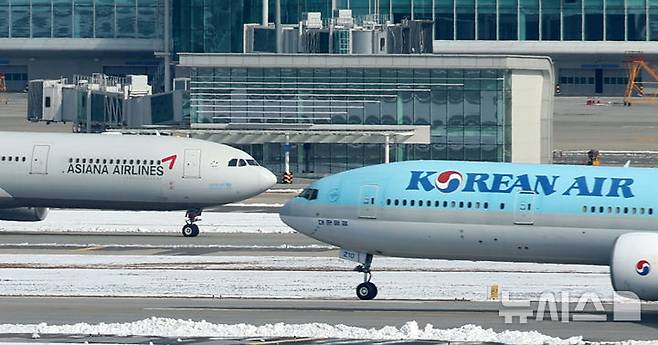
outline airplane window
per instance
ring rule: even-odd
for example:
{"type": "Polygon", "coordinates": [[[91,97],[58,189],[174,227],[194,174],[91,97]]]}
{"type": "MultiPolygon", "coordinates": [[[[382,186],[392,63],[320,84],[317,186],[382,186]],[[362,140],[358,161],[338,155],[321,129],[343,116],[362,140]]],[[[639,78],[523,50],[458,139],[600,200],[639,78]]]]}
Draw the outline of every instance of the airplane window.
{"type": "Polygon", "coordinates": [[[472,208],[472,203],[470,202],[467,203],[467,208],[472,208]]]}
{"type": "Polygon", "coordinates": [[[127,164],[127,160],[125,159],[123,159],[123,164],[126,165],[127,164]]]}
{"type": "Polygon", "coordinates": [[[475,204],[475,208],[478,209],[480,208],[480,202],[476,202],[475,204]]]}
{"type": "Polygon", "coordinates": [[[583,213],[586,213],[588,209],[588,207],[587,206],[583,206],[583,213]]]}
{"type": "Polygon", "coordinates": [[[612,207],[608,207],[607,209],[607,213],[612,213],[612,207]]]}
{"type": "Polygon", "coordinates": [[[150,160],[150,165],[154,165],[154,160],[150,160]]]}
{"type": "Polygon", "coordinates": [[[100,164],[100,159],[96,159],[96,164],[100,164]]]}
{"type": "Polygon", "coordinates": [[[135,164],[136,162],[136,165],[140,165],[141,164],[141,160],[136,160],[135,164]]]}
{"type": "Polygon", "coordinates": [[[624,210],[624,214],[628,214],[629,209],[627,208],[629,207],[625,207],[624,210]]]}
{"type": "Polygon", "coordinates": [[[313,200],[317,199],[318,191],[319,190],[315,189],[307,188],[308,189],[304,189],[298,196],[299,197],[304,198],[308,200],[313,200]]]}
{"type": "Polygon", "coordinates": [[[423,201],[421,200],[419,200],[418,205],[422,207],[423,205],[423,201]]]}
{"type": "Polygon", "coordinates": [[[590,209],[591,213],[595,213],[596,211],[596,207],[592,206],[590,209]]]}
{"type": "Polygon", "coordinates": [[[405,199],[402,200],[402,205],[405,206],[407,205],[407,200],[405,199]]]}
{"type": "Polygon", "coordinates": [[[148,163],[148,161],[147,160],[143,160],[142,163],[143,165],[147,165],[148,163]]]}
{"type": "Polygon", "coordinates": [[[426,203],[427,208],[428,207],[431,207],[431,202],[429,199],[426,203]]]}
{"type": "Polygon", "coordinates": [[[12,157],[10,156],[8,157],[8,161],[12,162],[10,161],[12,161],[12,157]]]}
{"type": "Polygon", "coordinates": [[[6,157],[4,156],[2,156],[1,160],[4,161],[6,160],[6,157]]]}
{"type": "Polygon", "coordinates": [[[505,207],[505,204],[503,203],[500,204],[500,208],[502,211],[505,207]]]}
{"type": "Polygon", "coordinates": [[[447,208],[448,204],[448,202],[446,201],[443,202],[443,207],[446,208],[447,208]]]}
{"type": "Polygon", "coordinates": [[[604,207],[599,207],[599,213],[604,213],[604,207]]]}
{"type": "Polygon", "coordinates": [[[399,204],[399,200],[397,199],[395,199],[394,204],[396,206],[400,205],[399,204]]]}
{"type": "Polygon", "coordinates": [[[22,157],[22,161],[25,162],[26,161],[26,157],[22,157]]]}
{"type": "Polygon", "coordinates": [[[83,164],[86,163],[86,159],[82,159],[82,162],[83,164]]]}
{"type": "Polygon", "coordinates": [[[18,156],[16,156],[15,159],[16,163],[17,162],[20,160],[18,156]]]}
{"type": "Polygon", "coordinates": [[[159,165],[161,164],[161,162],[159,159],[156,164],[159,165]]]}
{"type": "Polygon", "coordinates": [[[415,206],[415,200],[410,200],[410,206],[413,206],[411,207],[415,206]]]}
{"type": "Polygon", "coordinates": [[[464,202],[462,201],[460,202],[459,203],[459,208],[463,208],[464,206],[464,202]]]}
{"type": "Polygon", "coordinates": [[[439,201],[435,201],[435,207],[439,207],[440,206],[440,202],[439,201]]]}
{"type": "Polygon", "coordinates": [[[236,167],[237,165],[238,160],[236,159],[231,159],[228,164],[229,167],[236,167]]]}
{"type": "Polygon", "coordinates": [[[648,214],[651,215],[653,214],[653,208],[649,208],[648,210],[648,214]]]}
{"type": "Polygon", "coordinates": [[[238,166],[241,167],[247,166],[247,162],[246,164],[245,160],[241,159],[238,162],[238,166]]]}
{"type": "Polygon", "coordinates": [[[70,162],[68,163],[73,163],[73,159],[71,158],[70,157],[68,161],[70,162]]]}
{"type": "Polygon", "coordinates": [[[247,161],[248,165],[253,166],[259,166],[259,165],[256,160],[250,159],[248,160],[247,161]]]}
{"type": "Polygon", "coordinates": [[[640,208],[640,214],[643,215],[645,214],[645,209],[644,208],[640,208]]]}
{"type": "Polygon", "coordinates": [[[620,212],[620,207],[616,207],[615,213],[619,214],[620,212]]]}
{"type": "Polygon", "coordinates": [[[130,159],[132,160],[129,160],[129,164],[132,165],[134,164],[134,160],[130,159]]]}
{"type": "Polygon", "coordinates": [[[637,213],[637,209],[636,208],[632,208],[632,214],[636,214],[637,213]]]}
{"type": "Polygon", "coordinates": [[[453,201],[451,203],[451,208],[455,208],[456,207],[456,203],[457,202],[453,201]]]}
{"type": "Polygon", "coordinates": [[[370,204],[373,205],[375,204],[375,201],[374,200],[376,199],[372,198],[370,200],[370,204]]]}
{"type": "Polygon", "coordinates": [[[103,159],[103,164],[107,164],[107,159],[103,159]]]}
{"type": "Polygon", "coordinates": [[[391,205],[391,199],[387,199],[387,205],[391,205]]]}

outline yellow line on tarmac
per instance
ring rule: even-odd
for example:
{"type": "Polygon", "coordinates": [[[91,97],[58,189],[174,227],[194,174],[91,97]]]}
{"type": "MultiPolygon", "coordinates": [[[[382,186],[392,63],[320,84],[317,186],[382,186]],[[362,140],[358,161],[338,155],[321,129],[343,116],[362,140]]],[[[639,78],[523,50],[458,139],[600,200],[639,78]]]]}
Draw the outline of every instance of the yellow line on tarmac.
{"type": "Polygon", "coordinates": [[[102,249],[105,247],[101,246],[92,246],[88,247],[75,250],[78,252],[88,252],[102,249]]]}

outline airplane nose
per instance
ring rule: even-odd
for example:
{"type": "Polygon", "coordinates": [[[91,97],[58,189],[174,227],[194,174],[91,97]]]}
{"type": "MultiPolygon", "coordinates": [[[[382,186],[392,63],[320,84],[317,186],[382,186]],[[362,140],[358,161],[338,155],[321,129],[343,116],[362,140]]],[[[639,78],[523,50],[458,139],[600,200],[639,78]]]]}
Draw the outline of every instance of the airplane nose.
{"type": "Polygon", "coordinates": [[[263,186],[263,190],[267,190],[273,186],[277,183],[277,178],[273,173],[268,170],[264,168],[263,168],[261,172],[261,179],[260,177],[263,186]]]}

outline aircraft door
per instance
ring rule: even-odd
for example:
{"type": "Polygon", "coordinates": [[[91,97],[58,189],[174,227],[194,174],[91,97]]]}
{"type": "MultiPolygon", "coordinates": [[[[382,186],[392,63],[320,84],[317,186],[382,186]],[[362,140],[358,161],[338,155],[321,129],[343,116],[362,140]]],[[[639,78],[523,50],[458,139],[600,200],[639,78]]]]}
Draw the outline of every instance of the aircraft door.
{"type": "Polygon", "coordinates": [[[536,207],[536,193],[533,191],[520,191],[515,195],[514,214],[514,224],[521,225],[534,225],[534,211],[536,207]]]}
{"type": "Polygon", "coordinates": [[[47,166],[50,147],[49,145],[35,145],[33,149],[33,153],[31,163],[30,174],[47,175],[47,166]]]}
{"type": "Polygon", "coordinates": [[[377,219],[377,203],[379,195],[379,185],[366,185],[361,187],[359,197],[359,218],[377,219]]]}
{"type": "Polygon", "coordinates": [[[201,170],[201,166],[200,162],[201,156],[201,150],[195,149],[185,149],[185,158],[184,173],[183,178],[197,179],[201,178],[200,174],[201,170]]]}

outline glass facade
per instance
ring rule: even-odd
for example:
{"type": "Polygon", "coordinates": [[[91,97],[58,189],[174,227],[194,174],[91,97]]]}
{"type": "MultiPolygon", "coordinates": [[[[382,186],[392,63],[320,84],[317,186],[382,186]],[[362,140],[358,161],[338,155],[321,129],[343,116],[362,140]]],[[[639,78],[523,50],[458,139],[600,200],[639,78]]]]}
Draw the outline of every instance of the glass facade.
{"type": "MultiPolygon", "coordinates": [[[[372,16],[397,23],[405,19],[422,19],[434,21],[434,36],[436,40],[505,40],[560,41],[658,41],[658,0],[413,0],[336,0],[337,8],[351,9],[354,17],[372,16]]],[[[260,23],[262,0],[235,0],[227,1],[205,0],[173,0],[173,14],[175,50],[181,52],[215,53],[232,52],[242,52],[243,23],[260,23]]],[[[305,12],[320,12],[325,20],[331,15],[331,0],[282,0],[282,24],[299,24],[305,12]]],[[[20,24],[30,11],[16,7],[14,11],[17,35],[29,35],[29,27],[20,24]]],[[[97,9],[98,26],[110,29],[109,19],[97,9]]],[[[77,28],[79,37],[91,34],[91,26],[81,23],[77,28]]],[[[275,0],[269,0],[269,23],[274,22],[275,0]]],[[[75,10],[90,16],[91,11],[81,4],[75,10]]],[[[0,0],[0,4],[10,2],[19,0],[0,0]]],[[[0,20],[0,33],[5,30],[0,20]]],[[[47,19],[36,19],[42,23],[47,19]]],[[[37,31],[33,35],[44,34],[37,31]]]]}
{"type": "MultiPolygon", "coordinates": [[[[354,68],[195,68],[192,72],[191,97],[192,123],[293,123],[373,125],[431,125],[431,145],[393,145],[391,161],[418,159],[440,159],[486,161],[509,161],[511,146],[509,135],[510,88],[508,71],[497,70],[354,68]]],[[[294,144],[290,155],[293,173],[324,175],[384,161],[382,144],[294,144]]],[[[273,171],[282,171],[281,148],[279,144],[241,146],[273,171]]]]}
{"type": "Polygon", "coordinates": [[[355,16],[361,14],[368,14],[362,9],[369,9],[372,13],[377,12],[396,23],[405,18],[434,20],[436,40],[534,40],[557,41],[658,41],[658,0],[453,0],[382,0],[378,2],[374,0],[338,0],[339,8],[351,8],[355,16]],[[379,8],[373,8],[375,3],[379,3],[379,8]],[[433,5],[433,11],[428,11],[433,5]]]}
{"type": "Polygon", "coordinates": [[[157,39],[163,37],[164,0],[0,0],[0,38],[130,38],[157,39]]]}

